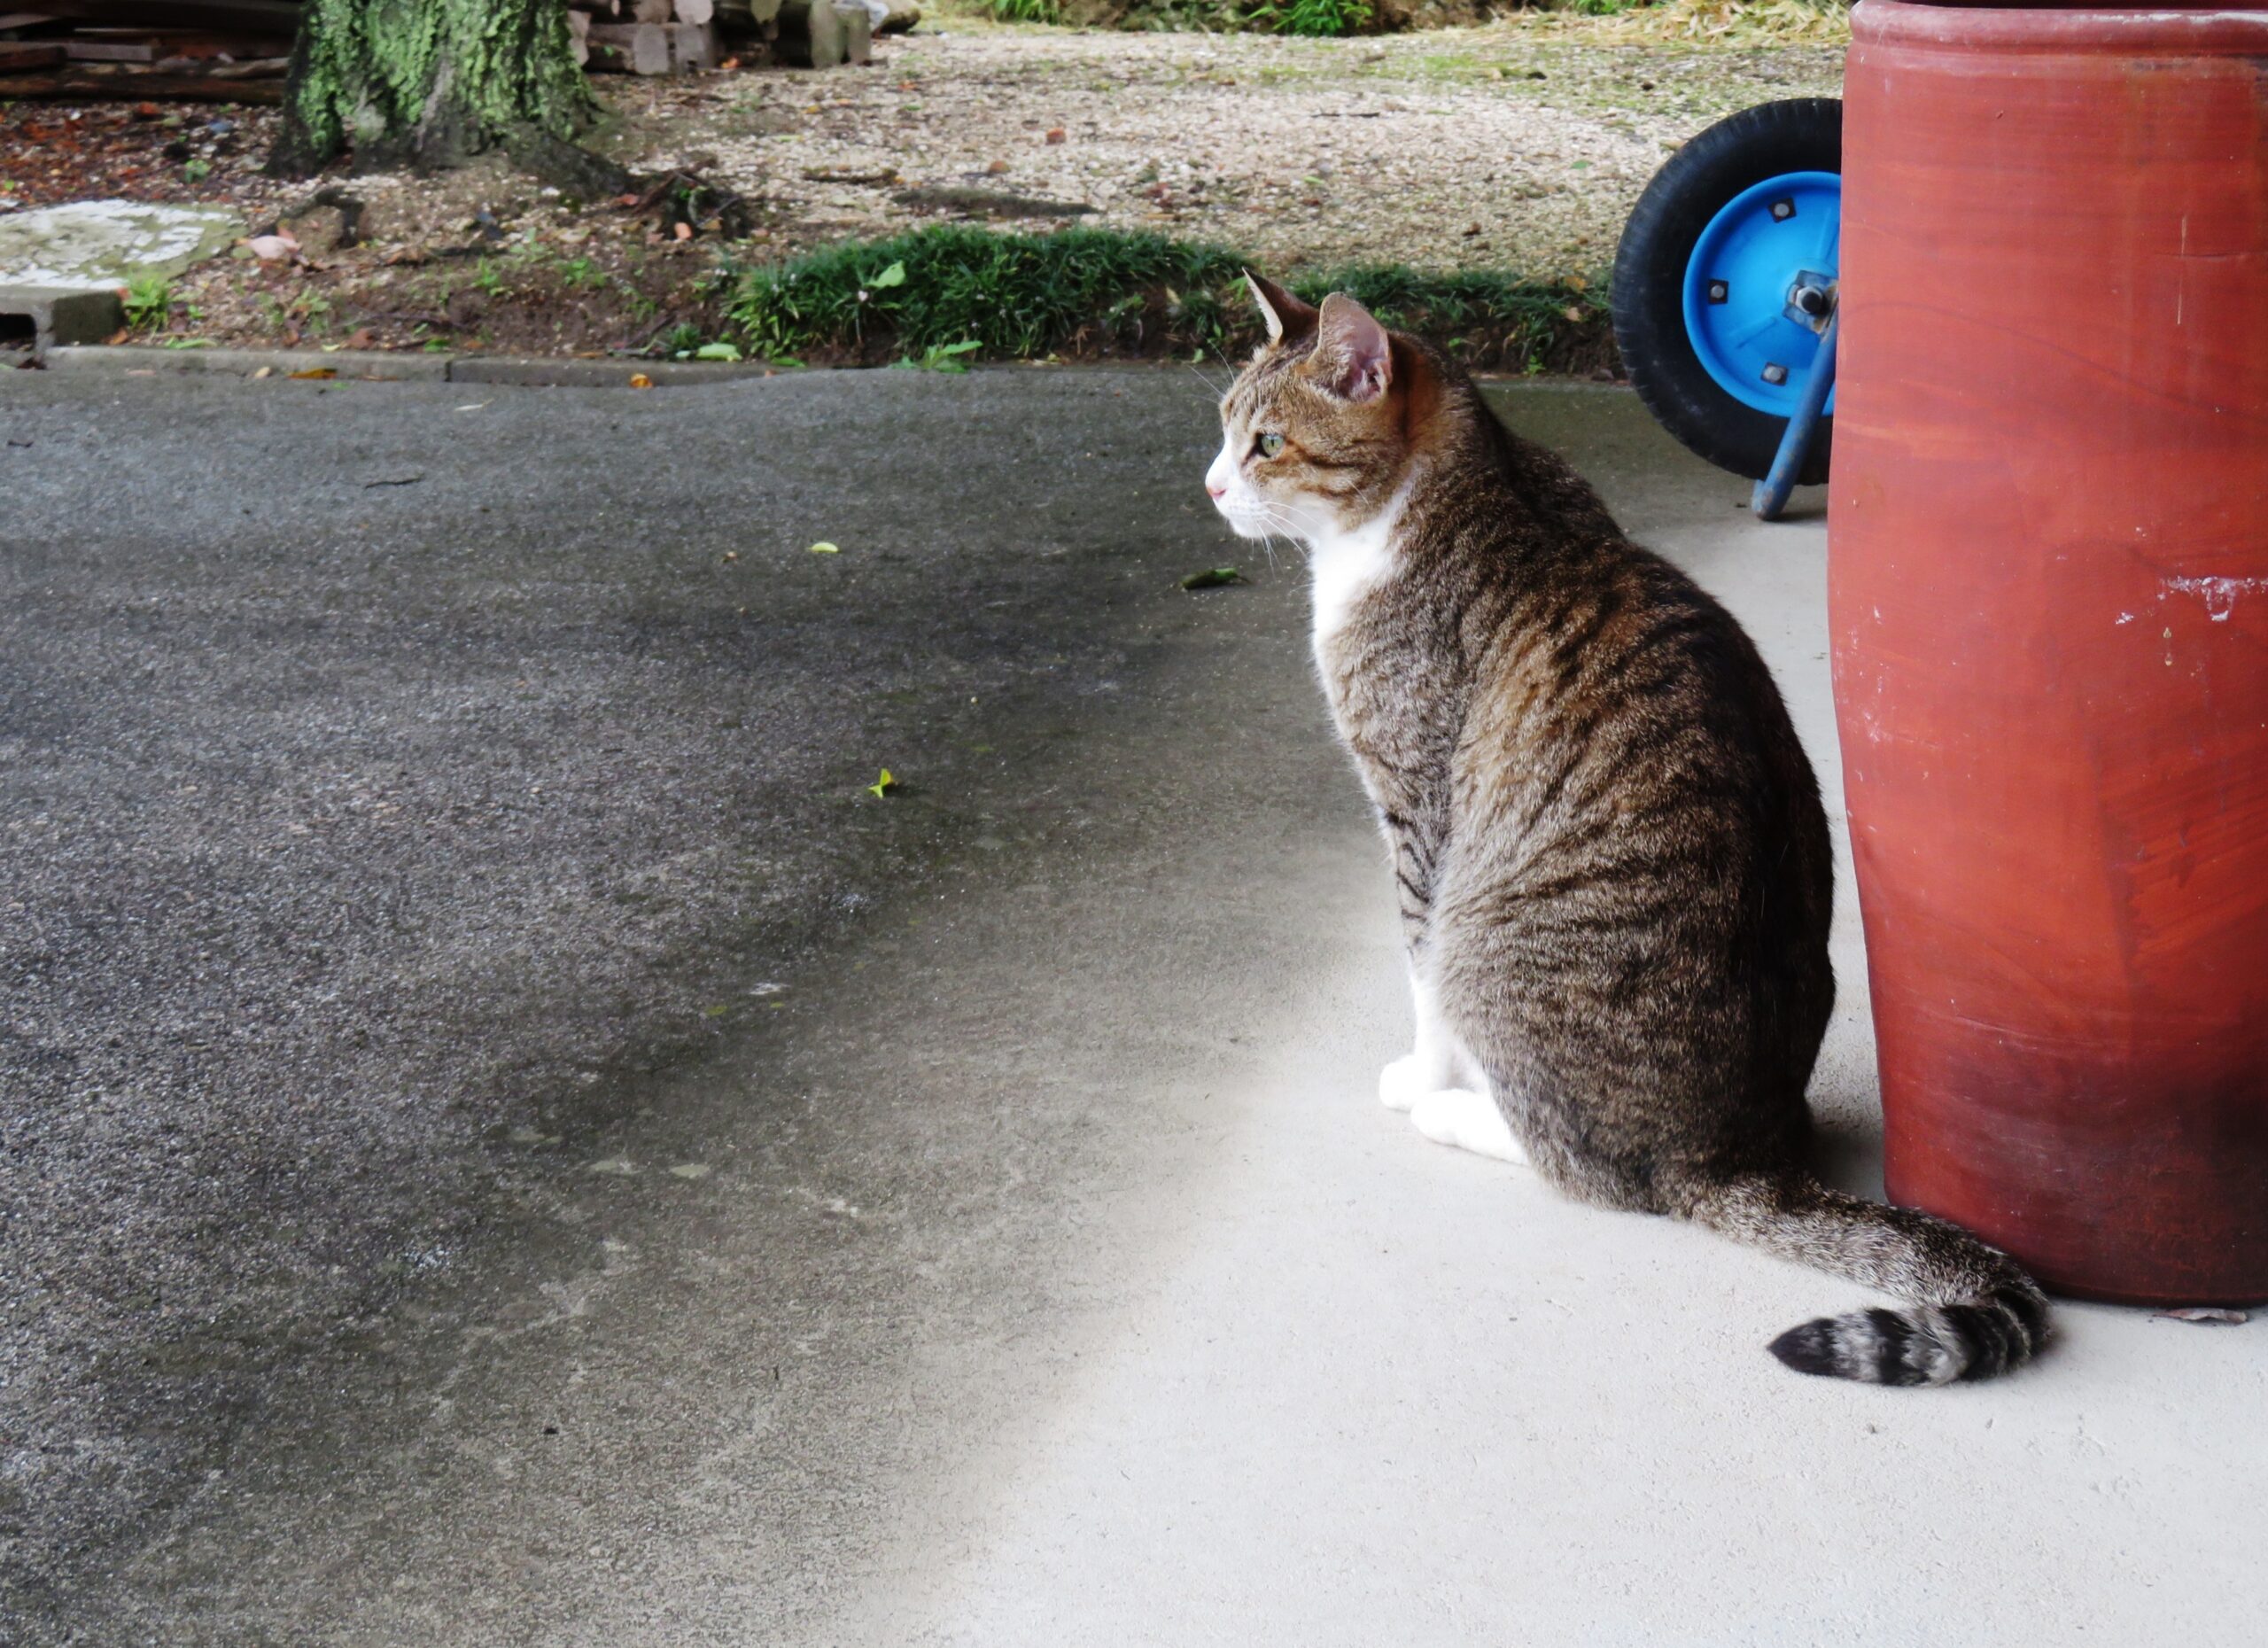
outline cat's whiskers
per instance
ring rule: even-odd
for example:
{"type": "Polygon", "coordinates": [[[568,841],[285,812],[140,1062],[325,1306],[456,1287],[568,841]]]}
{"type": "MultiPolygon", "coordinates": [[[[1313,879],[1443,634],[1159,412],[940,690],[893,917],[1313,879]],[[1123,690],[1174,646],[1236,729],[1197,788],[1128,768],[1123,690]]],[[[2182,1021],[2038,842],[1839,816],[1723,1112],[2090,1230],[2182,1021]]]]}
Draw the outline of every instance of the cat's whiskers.
{"type": "Polygon", "coordinates": [[[1257,524],[1268,533],[1271,541],[1274,534],[1279,532],[1301,553],[1303,558],[1312,558],[1309,545],[1313,534],[1312,529],[1304,526],[1295,511],[1299,506],[1262,500],[1257,524]]]}
{"type": "Polygon", "coordinates": [[[1188,362],[1182,362],[1187,371],[1207,388],[1216,404],[1225,399],[1228,392],[1226,386],[1216,384],[1198,369],[1194,364],[1188,362]]]}

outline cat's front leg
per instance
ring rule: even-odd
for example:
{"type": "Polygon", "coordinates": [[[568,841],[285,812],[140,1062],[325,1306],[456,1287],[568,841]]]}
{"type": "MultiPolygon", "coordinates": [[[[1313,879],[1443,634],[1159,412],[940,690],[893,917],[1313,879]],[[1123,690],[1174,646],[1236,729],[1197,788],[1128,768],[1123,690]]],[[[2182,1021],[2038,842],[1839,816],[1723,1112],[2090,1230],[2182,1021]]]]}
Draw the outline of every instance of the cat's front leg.
{"type": "Polygon", "coordinates": [[[1442,1017],[1438,991],[1425,976],[1418,956],[1412,955],[1410,976],[1416,1030],[1414,1052],[1385,1066],[1379,1079],[1379,1098],[1388,1108],[1409,1113],[1418,1131],[1429,1139],[1517,1164],[1528,1160],[1497,1106],[1487,1077],[1442,1017]]]}
{"type": "Polygon", "coordinates": [[[1451,1086],[1456,1079],[1455,1042],[1441,1015],[1437,991],[1423,975],[1418,956],[1411,956],[1410,977],[1415,1029],[1413,1053],[1388,1063],[1381,1072],[1379,1086],[1380,1102],[1392,1110],[1408,1112],[1423,1096],[1451,1086]]]}

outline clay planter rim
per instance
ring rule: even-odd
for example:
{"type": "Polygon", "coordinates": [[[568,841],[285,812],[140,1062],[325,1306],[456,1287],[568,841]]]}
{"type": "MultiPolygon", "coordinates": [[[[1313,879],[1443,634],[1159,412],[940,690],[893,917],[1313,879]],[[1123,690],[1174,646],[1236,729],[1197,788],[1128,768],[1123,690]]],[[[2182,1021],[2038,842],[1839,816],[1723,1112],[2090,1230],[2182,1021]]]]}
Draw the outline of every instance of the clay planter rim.
{"type": "Polygon", "coordinates": [[[2268,7],[2233,6],[2213,0],[2162,0],[2156,4],[2082,9],[2049,9],[2019,0],[1998,4],[1942,3],[1938,0],[1860,0],[1852,15],[1853,41],[1871,43],[1969,47],[2003,51],[2085,51],[2090,56],[2127,51],[2145,55],[2268,52],[2268,7]]]}

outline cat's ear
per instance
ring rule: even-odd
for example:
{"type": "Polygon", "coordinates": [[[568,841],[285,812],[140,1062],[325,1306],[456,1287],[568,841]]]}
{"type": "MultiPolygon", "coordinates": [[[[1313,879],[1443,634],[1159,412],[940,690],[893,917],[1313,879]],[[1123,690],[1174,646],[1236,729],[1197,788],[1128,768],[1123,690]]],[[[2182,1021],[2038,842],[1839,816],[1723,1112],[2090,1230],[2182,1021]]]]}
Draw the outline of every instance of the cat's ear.
{"type": "Polygon", "coordinates": [[[1247,269],[1244,276],[1266,327],[1270,344],[1279,346],[1288,341],[1297,343],[1315,330],[1319,312],[1267,279],[1247,269]]]}
{"type": "Polygon", "coordinates": [[[1392,353],[1388,334],[1377,320],[1345,292],[1335,292],[1326,296],[1319,312],[1318,338],[1313,365],[1314,377],[1335,397],[1361,404],[1384,395],[1392,377],[1392,353]]]}

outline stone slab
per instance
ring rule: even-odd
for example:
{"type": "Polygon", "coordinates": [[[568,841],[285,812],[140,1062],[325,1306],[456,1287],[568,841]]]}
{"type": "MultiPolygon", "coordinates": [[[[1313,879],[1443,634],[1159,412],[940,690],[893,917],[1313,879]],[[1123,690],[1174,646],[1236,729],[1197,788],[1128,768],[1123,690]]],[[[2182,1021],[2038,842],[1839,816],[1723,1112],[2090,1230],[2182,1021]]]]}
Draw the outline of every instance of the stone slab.
{"type": "Polygon", "coordinates": [[[0,283],[68,287],[115,286],[143,275],[169,276],[226,249],[241,231],[241,220],[226,209],[107,199],[74,202],[0,216],[0,283]]]}

